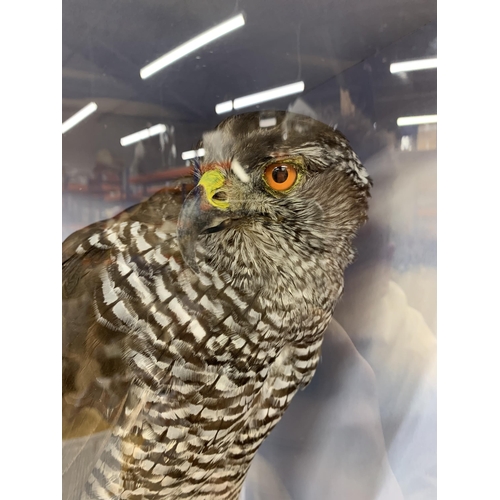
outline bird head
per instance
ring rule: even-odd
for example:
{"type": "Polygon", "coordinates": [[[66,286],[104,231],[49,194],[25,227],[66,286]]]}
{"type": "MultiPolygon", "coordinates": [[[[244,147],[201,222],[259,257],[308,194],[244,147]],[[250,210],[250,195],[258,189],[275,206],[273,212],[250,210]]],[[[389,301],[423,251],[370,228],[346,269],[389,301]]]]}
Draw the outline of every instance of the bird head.
{"type": "Polygon", "coordinates": [[[205,134],[200,145],[205,151],[198,184],[187,196],[178,219],[178,238],[184,261],[197,273],[201,261],[241,282],[262,279],[269,279],[276,274],[291,277],[301,262],[312,262],[324,268],[333,263],[342,270],[352,259],[351,241],[360,225],[366,220],[368,199],[371,182],[364,168],[344,137],[330,127],[309,117],[276,110],[272,126],[263,127],[259,113],[249,113],[228,118],[213,131],[205,134]]]}

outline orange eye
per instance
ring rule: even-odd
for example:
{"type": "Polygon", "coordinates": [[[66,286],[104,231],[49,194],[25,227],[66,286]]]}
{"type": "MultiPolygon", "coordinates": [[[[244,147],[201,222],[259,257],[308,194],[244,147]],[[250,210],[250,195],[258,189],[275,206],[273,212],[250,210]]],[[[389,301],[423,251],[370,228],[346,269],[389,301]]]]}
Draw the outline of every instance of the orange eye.
{"type": "Polygon", "coordinates": [[[297,178],[297,170],[292,165],[282,164],[272,164],[266,168],[264,175],[264,179],[271,188],[277,191],[283,191],[289,189],[295,182],[297,178]]]}

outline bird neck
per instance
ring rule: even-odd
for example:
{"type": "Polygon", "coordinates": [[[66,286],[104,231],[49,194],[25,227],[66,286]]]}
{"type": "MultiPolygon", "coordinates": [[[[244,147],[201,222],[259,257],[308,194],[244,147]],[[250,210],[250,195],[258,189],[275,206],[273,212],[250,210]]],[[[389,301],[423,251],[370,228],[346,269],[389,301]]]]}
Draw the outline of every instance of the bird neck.
{"type": "Polygon", "coordinates": [[[224,238],[213,238],[208,235],[200,241],[198,257],[221,276],[222,280],[236,290],[247,295],[259,294],[284,306],[291,303],[295,307],[332,309],[341,293],[343,286],[343,270],[353,257],[350,245],[345,242],[339,242],[328,249],[314,249],[310,247],[297,245],[278,232],[246,232],[230,229],[224,238]]]}

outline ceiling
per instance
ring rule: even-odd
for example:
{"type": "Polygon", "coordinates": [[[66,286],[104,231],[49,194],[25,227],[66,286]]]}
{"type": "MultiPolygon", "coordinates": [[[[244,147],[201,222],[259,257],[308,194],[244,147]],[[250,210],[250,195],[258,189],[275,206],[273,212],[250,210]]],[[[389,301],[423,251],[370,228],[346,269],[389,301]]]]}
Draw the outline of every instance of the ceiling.
{"type": "MultiPolygon", "coordinates": [[[[387,53],[395,60],[413,59],[437,54],[432,35],[435,31],[436,2],[429,0],[210,0],[63,0],[63,97],[66,103],[92,99],[107,99],[108,110],[120,114],[131,107],[127,103],[145,103],[149,109],[159,109],[172,120],[203,123],[210,126],[220,120],[213,108],[219,102],[300,80],[305,81],[305,94],[369,57],[375,56],[369,72],[376,78],[379,94],[378,114],[415,99],[435,101],[435,77],[412,75],[410,79],[396,77],[387,72],[387,53]],[[146,64],[200,33],[239,13],[245,13],[246,25],[179,60],[146,80],[140,79],[139,70],[146,64]],[[395,42],[420,29],[423,35],[407,44],[395,42]],[[398,48],[391,53],[391,45],[398,48]]],[[[284,108],[295,96],[272,102],[273,107],[284,108]]]]}

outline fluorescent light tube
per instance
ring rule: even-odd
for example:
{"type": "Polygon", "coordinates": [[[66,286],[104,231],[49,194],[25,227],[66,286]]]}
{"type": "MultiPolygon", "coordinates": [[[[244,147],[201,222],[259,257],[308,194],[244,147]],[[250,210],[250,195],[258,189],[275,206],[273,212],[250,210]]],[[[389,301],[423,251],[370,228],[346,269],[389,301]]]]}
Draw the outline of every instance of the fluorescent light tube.
{"type": "Polygon", "coordinates": [[[247,107],[260,103],[280,98],[286,96],[302,92],[305,87],[304,82],[300,81],[295,83],[271,89],[246,96],[234,99],[233,106],[235,110],[241,109],[247,107]]]}
{"type": "Polygon", "coordinates": [[[393,63],[390,66],[390,72],[393,73],[406,72],[420,70],[437,68],[437,58],[431,58],[427,59],[409,61],[393,63]]]}
{"type": "Polygon", "coordinates": [[[97,110],[97,105],[95,102],[91,102],[84,107],[65,121],[62,125],[62,132],[63,134],[83,120],[91,114],[97,110]]]}
{"type": "Polygon", "coordinates": [[[233,107],[233,105],[232,101],[225,101],[227,102],[220,103],[216,105],[215,110],[217,114],[221,114],[232,111],[233,107]]]}
{"type": "Polygon", "coordinates": [[[188,41],[145,66],[140,71],[140,75],[142,79],[146,79],[158,71],[169,65],[197,49],[222,36],[244,25],[245,21],[243,14],[240,14],[222,23],[188,41]]]}
{"type": "Polygon", "coordinates": [[[245,170],[238,161],[239,160],[235,159],[231,162],[231,169],[235,174],[241,181],[246,183],[250,181],[250,177],[246,172],[245,170]]]}
{"type": "Polygon", "coordinates": [[[271,117],[269,118],[261,118],[259,122],[259,126],[262,128],[265,128],[275,126],[277,122],[276,117],[271,117]]]}
{"type": "Polygon", "coordinates": [[[397,119],[397,126],[404,126],[417,125],[424,124],[437,123],[437,115],[423,115],[421,116],[417,116],[401,117],[397,119]]]}
{"type": "Polygon", "coordinates": [[[163,124],[158,124],[147,129],[142,130],[132,134],[124,137],[120,139],[120,144],[123,146],[127,146],[134,143],[162,133],[166,131],[166,126],[163,124]]]}
{"type": "Polygon", "coordinates": [[[193,159],[197,157],[201,157],[205,155],[205,149],[201,148],[197,150],[191,150],[181,153],[181,156],[182,160],[186,160],[193,159]]]}

